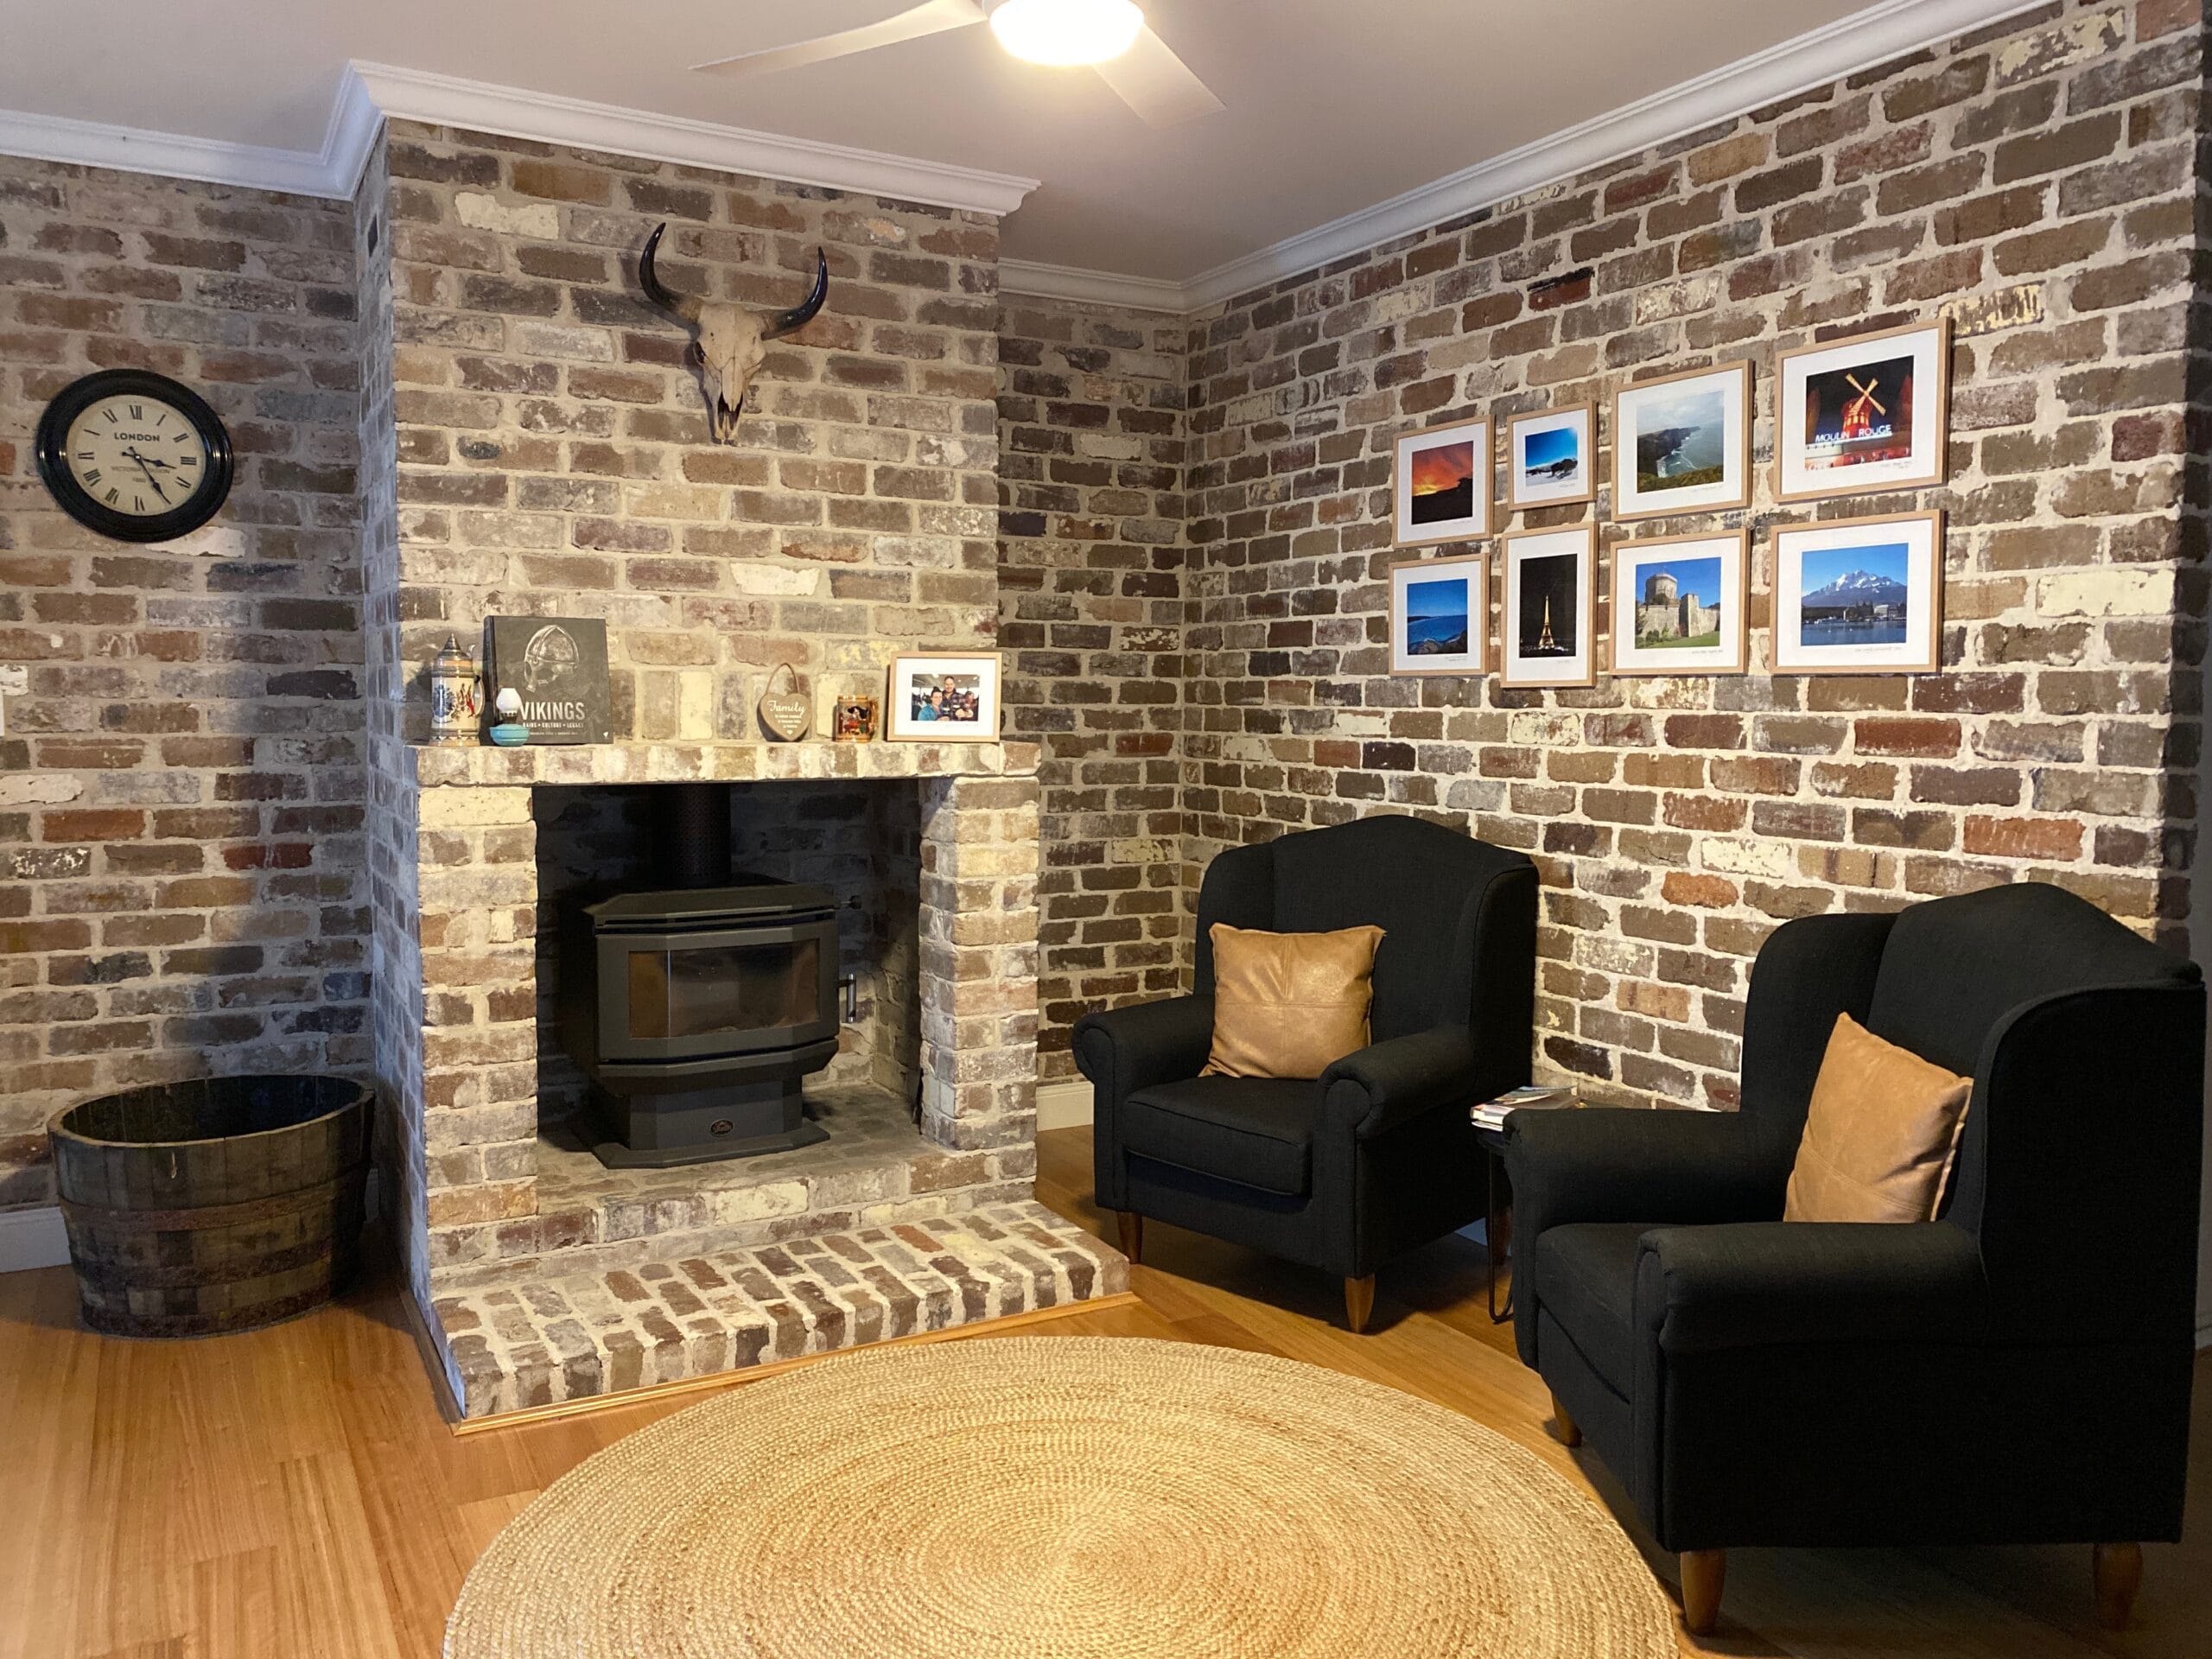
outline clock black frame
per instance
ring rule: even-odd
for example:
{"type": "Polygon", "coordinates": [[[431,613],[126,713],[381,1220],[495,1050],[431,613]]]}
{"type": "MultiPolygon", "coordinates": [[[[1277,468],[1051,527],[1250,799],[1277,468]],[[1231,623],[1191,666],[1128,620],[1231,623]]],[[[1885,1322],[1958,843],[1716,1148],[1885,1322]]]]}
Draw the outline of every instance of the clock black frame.
{"type": "Polygon", "coordinates": [[[214,410],[194,390],[164,375],[139,369],[115,369],[92,372],[69,384],[48,403],[37,429],[35,453],[38,474],[59,505],[79,523],[111,539],[136,543],[167,541],[188,534],[212,518],[226,501],[232,483],[234,466],[230,435],[214,410]],[[86,491],[67,468],[66,448],[70,429],[79,414],[102,397],[133,393],[164,403],[184,415],[198,436],[203,451],[202,475],[190,496],[178,506],[160,515],[143,516],[118,512],[86,491]]]}

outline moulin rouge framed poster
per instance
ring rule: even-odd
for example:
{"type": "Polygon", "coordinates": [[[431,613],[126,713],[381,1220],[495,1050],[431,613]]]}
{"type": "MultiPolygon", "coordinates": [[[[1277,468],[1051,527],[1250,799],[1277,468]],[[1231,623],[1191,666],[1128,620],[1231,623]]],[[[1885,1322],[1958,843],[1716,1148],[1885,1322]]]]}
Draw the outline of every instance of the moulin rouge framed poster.
{"type": "Polygon", "coordinates": [[[1947,473],[1949,327],[1947,318],[1880,331],[1782,353],[1777,360],[1777,497],[1784,502],[1940,486],[1947,473]]]}

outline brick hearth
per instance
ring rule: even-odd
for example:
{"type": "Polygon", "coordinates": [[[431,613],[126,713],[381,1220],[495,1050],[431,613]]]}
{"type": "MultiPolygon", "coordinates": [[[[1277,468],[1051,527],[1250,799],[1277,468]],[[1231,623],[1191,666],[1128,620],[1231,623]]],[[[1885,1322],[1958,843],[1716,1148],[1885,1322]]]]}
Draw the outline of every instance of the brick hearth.
{"type": "Polygon", "coordinates": [[[475,1418],[727,1372],[1119,1294],[1128,1288],[1128,1262],[1092,1235],[1031,1200],[982,1208],[943,1219],[814,1235],[784,1244],[657,1258],[639,1266],[556,1276],[556,1256],[537,1277],[439,1295],[434,1310],[451,1359],[450,1379],[465,1416],[475,1418]]]}

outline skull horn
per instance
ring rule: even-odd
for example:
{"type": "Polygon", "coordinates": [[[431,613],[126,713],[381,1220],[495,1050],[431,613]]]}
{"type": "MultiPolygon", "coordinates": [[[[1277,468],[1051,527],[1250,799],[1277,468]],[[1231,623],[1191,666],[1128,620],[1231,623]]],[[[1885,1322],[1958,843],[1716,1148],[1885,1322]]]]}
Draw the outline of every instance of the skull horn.
{"type": "Polygon", "coordinates": [[[639,275],[641,286],[650,302],[688,323],[698,322],[702,302],[697,298],[678,295],[666,288],[657,275],[656,251],[667,226],[664,221],[650,234],[639,261],[639,275]]]}
{"type": "Polygon", "coordinates": [[[817,248],[817,270],[813,288],[808,297],[798,306],[775,313],[763,319],[763,338],[775,339],[791,334],[803,327],[817,315],[825,302],[828,286],[826,256],[817,248]]]}

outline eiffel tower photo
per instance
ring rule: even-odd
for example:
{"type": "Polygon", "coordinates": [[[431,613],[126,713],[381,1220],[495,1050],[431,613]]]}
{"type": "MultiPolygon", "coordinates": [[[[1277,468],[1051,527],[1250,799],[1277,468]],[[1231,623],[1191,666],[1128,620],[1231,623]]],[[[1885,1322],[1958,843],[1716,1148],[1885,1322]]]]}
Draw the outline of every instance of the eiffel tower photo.
{"type": "Polygon", "coordinates": [[[1585,623],[1580,622],[1579,564],[1574,555],[1527,557],[1520,565],[1517,632],[1519,654],[1526,659],[1574,658],[1579,652],[1585,623]]]}

